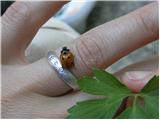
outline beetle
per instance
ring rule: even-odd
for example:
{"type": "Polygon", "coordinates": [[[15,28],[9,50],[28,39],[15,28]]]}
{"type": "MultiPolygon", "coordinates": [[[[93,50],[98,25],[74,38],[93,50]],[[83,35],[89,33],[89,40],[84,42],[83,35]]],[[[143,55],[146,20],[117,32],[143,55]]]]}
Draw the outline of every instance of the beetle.
{"type": "Polygon", "coordinates": [[[72,67],[73,67],[74,63],[74,57],[72,53],[67,47],[63,47],[61,51],[60,58],[61,63],[63,68],[68,68],[68,69],[72,67]]]}

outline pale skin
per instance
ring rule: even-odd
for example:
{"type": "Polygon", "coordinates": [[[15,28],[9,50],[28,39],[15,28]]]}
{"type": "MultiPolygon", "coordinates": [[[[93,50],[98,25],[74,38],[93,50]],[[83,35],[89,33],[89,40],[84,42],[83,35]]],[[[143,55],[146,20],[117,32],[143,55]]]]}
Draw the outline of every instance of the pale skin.
{"type": "MultiPolygon", "coordinates": [[[[38,29],[66,2],[15,2],[5,13],[2,17],[2,41],[1,39],[2,49],[1,55],[2,61],[2,117],[5,118],[66,118],[67,114],[67,109],[72,106],[78,101],[95,98],[96,97],[80,92],[72,92],[70,87],[65,84],[64,81],[59,78],[57,74],[48,63],[47,59],[45,58],[30,64],[24,54],[26,48],[32,40],[38,29]]],[[[159,35],[158,18],[158,3],[154,2],[126,15],[104,24],[93,29],[84,34],[68,47],[73,53],[75,57],[75,65],[71,70],[74,75],[78,78],[82,77],[84,75],[91,75],[91,67],[106,68],[124,56],[130,53],[130,52],[151,42],[158,39],[159,35]]],[[[142,88],[153,75],[158,74],[158,57],[129,66],[114,74],[120,78],[122,82],[132,90],[137,92],[142,88]]],[[[56,52],[59,57],[61,48],[58,48],[56,52]]]]}

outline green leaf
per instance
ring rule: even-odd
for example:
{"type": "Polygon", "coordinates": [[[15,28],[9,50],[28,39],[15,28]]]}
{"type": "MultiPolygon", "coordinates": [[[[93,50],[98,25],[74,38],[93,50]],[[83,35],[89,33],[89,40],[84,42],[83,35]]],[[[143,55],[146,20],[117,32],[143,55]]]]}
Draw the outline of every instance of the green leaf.
{"type": "Polygon", "coordinates": [[[121,113],[123,114],[119,114],[121,115],[117,117],[120,119],[141,119],[148,118],[147,115],[147,113],[146,115],[144,111],[140,106],[136,105],[132,106],[134,107],[129,107],[123,112],[121,113]]]}
{"type": "Polygon", "coordinates": [[[133,101],[133,105],[125,109],[118,117],[118,118],[123,119],[121,118],[126,119],[134,119],[141,118],[142,119],[147,118],[147,114],[146,116],[144,109],[142,109],[142,105],[141,107],[139,103],[138,105],[138,98],[139,96],[138,95],[134,95],[133,99],[134,97],[133,101]]]}
{"type": "MultiPolygon", "coordinates": [[[[118,117],[118,118],[123,119],[121,118],[126,119],[138,119],[136,118],[141,119],[154,119],[158,118],[159,114],[158,110],[158,106],[155,106],[155,104],[158,103],[158,99],[157,98],[147,97],[146,97],[144,101],[144,103],[145,101],[144,106],[140,104],[138,104],[139,100],[137,99],[133,101],[135,103],[131,106],[133,107],[129,107],[122,112],[118,117]],[[153,101],[156,102],[156,103],[152,103],[153,101]]],[[[136,96],[135,94],[134,98],[136,96]]]]}
{"type": "Polygon", "coordinates": [[[96,95],[106,95],[104,96],[109,95],[107,96],[114,95],[110,92],[114,89],[110,86],[108,86],[102,82],[101,82],[98,80],[94,79],[90,77],[84,77],[77,82],[83,92],[85,92],[96,95]]]}
{"type": "Polygon", "coordinates": [[[80,87],[82,91],[92,94],[97,95],[104,95],[108,97],[110,97],[114,96],[118,94],[131,94],[131,91],[129,89],[119,82],[119,80],[109,73],[106,72],[101,70],[95,69],[93,69],[93,72],[95,76],[94,78],[85,76],[86,77],[84,77],[77,82],[80,87]]]}
{"type": "Polygon", "coordinates": [[[68,118],[72,118],[72,119],[76,118],[81,119],[91,119],[100,118],[98,119],[103,118],[113,118],[113,117],[120,105],[122,101],[123,96],[118,96],[120,97],[115,97],[108,99],[92,100],[85,101],[83,102],[79,102],[74,106],[67,111],[70,113],[71,113],[68,117],[68,118]]]}
{"type": "Polygon", "coordinates": [[[144,97],[143,95],[144,101],[144,110],[148,116],[148,118],[152,118],[153,120],[153,118],[157,119],[159,115],[159,100],[158,96],[149,96],[145,95],[144,97]]]}
{"type": "Polygon", "coordinates": [[[144,107],[146,114],[148,114],[150,118],[158,118],[159,114],[159,76],[154,76],[146,85],[142,90],[140,94],[144,99],[144,107]]]}
{"type": "Polygon", "coordinates": [[[159,76],[154,76],[145,86],[141,91],[141,93],[144,93],[154,95],[159,95],[159,76]]]}
{"type": "Polygon", "coordinates": [[[122,85],[116,77],[115,77],[111,74],[103,70],[97,69],[98,68],[93,68],[93,73],[97,79],[106,83],[107,84],[115,86],[115,85],[120,86],[122,85]]]}
{"type": "Polygon", "coordinates": [[[95,76],[95,78],[105,83],[106,84],[111,86],[118,91],[120,90],[121,93],[126,93],[127,91],[127,93],[131,92],[128,88],[121,83],[120,80],[119,81],[116,77],[109,73],[103,70],[100,70],[96,68],[93,68],[93,73],[95,76]]]}
{"type": "Polygon", "coordinates": [[[106,72],[95,68],[93,69],[94,77],[90,77],[88,76],[84,77],[77,82],[80,87],[82,91],[95,95],[101,95],[106,96],[106,98],[94,100],[90,100],[79,102],[74,106],[68,110],[69,114],[68,118],[83,118],[87,119],[96,118],[113,118],[118,109],[121,104],[123,99],[129,96],[132,96],[133,100],[133,104],[122,112],[120,114],[117,118],[146,118],[158,118],[159,114],[158,108],[159,104],[158,94],[159,92],[159,78],[158,76],[154,76],[146,85],[141,91],[140,93],[133,93],[126,87],[121,83],[120,83],[118,79],[109,73],[106,72]],[[143,102],[145,104],[142,104],[142,100],[143,102]]]}
{"type": "MultiPolygon", "coordinates": [[[[154,76],[146,85],[138,95],[139,97],[143,98],[144,106],[142,107],[141,108],[139,104],[136,103],[140,101],[137,99],[136,98],[133,102],[136,104],[133,104],[133,106],[128,108],[123,112],[121,114],[118,118],[142,118],[140,119],[147,118],[145,119],[153,118],[151,119],[156,118],[158,118],[159,114],[159,106],[158,108],[159,104],[158,94],[159,88],[159,78],[158,76],[154,76]]],[[[136,93],[134,96],[135,97],[137,97],[136,93]]]]}

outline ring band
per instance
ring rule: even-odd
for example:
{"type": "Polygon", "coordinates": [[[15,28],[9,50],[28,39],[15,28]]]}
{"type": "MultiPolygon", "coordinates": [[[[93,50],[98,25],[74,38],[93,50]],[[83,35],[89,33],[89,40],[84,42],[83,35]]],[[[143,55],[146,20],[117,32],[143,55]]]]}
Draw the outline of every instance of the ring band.
{"type": "Polygon", "coordinates": [[[56,70],[56,71],[60,77],[64,80],[64,82],[74,90],[78,90],[79,88],[79,87],[76,82],[77,80],[73,74],[68,70],[62,67],[62,66],[57,56],[52,53],[54,52],[50,51],[48,53],[48,60],[53,69],[56,70]]]}

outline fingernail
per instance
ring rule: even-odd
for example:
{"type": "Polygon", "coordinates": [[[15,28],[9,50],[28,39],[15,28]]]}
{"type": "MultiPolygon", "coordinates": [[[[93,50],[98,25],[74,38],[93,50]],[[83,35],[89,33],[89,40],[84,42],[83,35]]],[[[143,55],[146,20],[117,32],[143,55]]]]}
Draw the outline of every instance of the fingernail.
{"type": "Polygon", "coordinates": [[[124,76],[127,77],[125,78],[130,80],[132,79],[133,80],[146,80],[146,78],[149,79],[153,76],[153,71],[129,71],[131,72],[126,72],[124,76]]]}
{"type": "Polygon", "coordinates": [[[123,83],[129,88],[133,91],[135,92],[139,92],[147,83],[155,74],[155,71],[128,71],[130,72],[126,72],[121,78],[123,83]]]}

